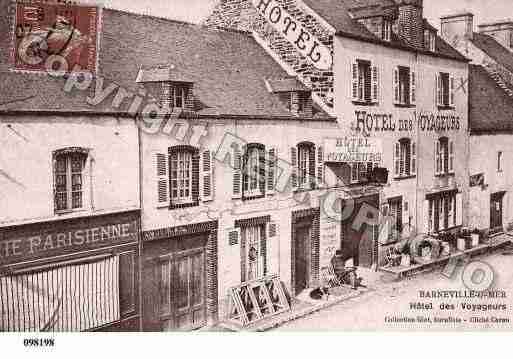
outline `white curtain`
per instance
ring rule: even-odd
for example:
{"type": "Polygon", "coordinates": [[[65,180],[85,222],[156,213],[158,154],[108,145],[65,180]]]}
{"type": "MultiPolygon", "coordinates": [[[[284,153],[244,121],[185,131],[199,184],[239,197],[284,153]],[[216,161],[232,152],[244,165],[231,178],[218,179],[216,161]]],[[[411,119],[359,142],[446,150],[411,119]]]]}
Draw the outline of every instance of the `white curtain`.
{"type": "Polygon", "coordinates": [[[107,259],[91,263],[67,266],[40,272],[12,276],[0,277],[0,331],[12,331],[16,332],[31,331],[45,331],[68,332],[82,331],[98,327],[119,320],[119,260],[116,256],[107,259]]]}

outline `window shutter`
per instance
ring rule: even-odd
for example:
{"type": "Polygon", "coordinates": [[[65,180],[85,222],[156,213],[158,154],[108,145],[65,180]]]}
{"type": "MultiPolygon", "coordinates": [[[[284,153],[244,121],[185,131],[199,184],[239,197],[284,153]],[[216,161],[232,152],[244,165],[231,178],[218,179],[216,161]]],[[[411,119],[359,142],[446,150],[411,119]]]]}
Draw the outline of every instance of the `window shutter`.
{"type": "Polygon", "coordinates": [[[242,198],[242,156],[240,148],[237,145],[233,150],[233,190],[232,199],[238,199],[242,198]]]}
{"type": "Polygon", "coordinates": [[[456,209],[455,207],[456,213],[456,226],[462,226],[463,224],[463,212],[462,214],[463,208],[463,197],[462,193],[457,193],[456,196],[456,209]]]}
{"type": "Polygon", "coordinates": [[[209,150],[203,150],[201,158],[201,175],[202,179],[201,181],[202,187],[201,191],[202,201],[205,202],[212,201],[213,199],[214,186],[213,181],[213,173],[212,152],[209,150]]]}
{"type": "Polygon", "coordinates": [[[417,155],[416,142],[412,141],[411,144],[411,175],[416,175],[417,171],[417,155]]]}
{"type": "Polygon", "coordinates": [[[274,195],[275,191],[276,175],[277,153],[275,148],[271,148],[268,150],[267,165],[267,194],[271,196],[274,195]]]}
{"type": "Polygon", "coordinates": [[[231,228],[233,229],[228,229],[227,232],[228,244],[231,246],[238,245],[240,242],[241,233],[241,229],[239,228],[231,228]]]}
{"type": "Polygon", "coordinates": [[[394,103],[396,104],[400,103],[399,83],[399,69],[395,67],[394,72],[393,84],[394,88],[394,103]]]}
{"type": "Polygon", "coordinates": [[[453,76],[450,76],[449,91],[449,95],[450,101],[449,105],[452,107],[456,106],[455,105],[455,80],[453,76]]]}
{"type": "Polygon", "coordinates": [[[440,166],[441,162],[441,156],[440,141],[436,140],[438,141],[435,141],[435,156],[434,154],[435,162],[435,173],[436,175],[440,174],[441,170],[440,166]]]}
{"type": "Polygon", "coordinates": [[[400,151],[400,142],[396,142],[395,144],[394,153],[394,173],[397,178],[400,174],[400,156],[401,158],[400,151]]]}
{"type": "Polygon", "coordinates": [[[410,104],[414,105],[416,102],[416,73],[413,71],[411,71],[410,74],[410,104]]]}
{"type": "Polygon", "coordinates": [[[351,64],[351,79],[352,77],[351,86],[351,96],[353,101],[359,100],[358,99],[358,80],[359,76],[358,71],[358,64],[359,63],[355,62],[351,64]]]}
{"type": "Polygon", "coordinates": [[[372,66],[372,90],[371,88],[372,94],[372,100],[375,104],[379,102],[379,76],[378,67],[376,66],[372,66]]]}
{"type": "Polygon", "coordinates": [[[157,203],[159,208],[165,206],[169,206],[169,166],[168,155],[161,153],[156,153],[155,155],[157,178],[157,203]]]}
{"type": "Polygon", "coordinates": [[[441,77],[439,73],[436,73],[435,78],[436,88],[435,97],[435,101],[437,106],[441,106],[443,101],[442,100],[443,95],[442,94],[441,77]]]}
{"type": "Polygon", "coordinates": [[[323,147],[321,146],[316,146],[317,154],[317,170],[316,172],[317,188],[324,188],[324,158],[323,147]]]}
{"type": "Polygon", "coordinates": [[[298,189],[298,167],[297,148],[295,147],[291,147],[290,152],[291,150],[291,159],[292,171],[291,178],[292,190],[294,191],[298,189]]]}
{"type": "Polygon", "coordinates": [[[455,156],[454,149],[454,144],[452,140],[450,140],[449,143],[449,172],[454,172],[454,154],[455,156]]]}

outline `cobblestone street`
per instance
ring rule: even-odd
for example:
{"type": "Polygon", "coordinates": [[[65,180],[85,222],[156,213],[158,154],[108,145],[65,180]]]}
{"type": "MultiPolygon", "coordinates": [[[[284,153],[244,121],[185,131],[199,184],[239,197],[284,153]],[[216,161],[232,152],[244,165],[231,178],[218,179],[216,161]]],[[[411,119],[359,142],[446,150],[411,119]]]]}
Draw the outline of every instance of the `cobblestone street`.
{"type": "Polygon", "coordinates": [[[492,289],[506,292],[506,298],[489,299],[465,298],[432,299],[419,297],[419,291],[446,290],[466,290],[461,278],[462,268],[450,279],[443,277],[440,270],[397,282],[388,281],[378,287],[374,284],[370,286],[371,291],[365,294],[309,316],[286,324],[275,330],[286,331],[314,331],[323,330],[327,331],[350,330],[421,330],[425,329],[434,330],[505,330],[513,328],[513,319],[510,315],[513,291],[513,273],[509,270],[513,263],[513,257],[504,255],[499,251],[490,255],[474,259],[487,263],[495,270],[495,282],[492,289]],[[463,304],[504,304],[508,306],[508,310],[482,310],[462,309],[463,304]],[[392,318],[402,318],[406,317],[415,319],[414,323],[402,323],[386,322],[385,317],[392,318]],[[420,303],[427,304],[432,303],[433,309],[421,310],[410,309],[410,304],[420,303]],[[489,323],[473,323],[471,318],[489,318],[489,323]],[[441,304],[453,305],[454,309],[440,310],[441,304]],[[446,322],[435,322],[435,318],[445,318],[446,322]]]}

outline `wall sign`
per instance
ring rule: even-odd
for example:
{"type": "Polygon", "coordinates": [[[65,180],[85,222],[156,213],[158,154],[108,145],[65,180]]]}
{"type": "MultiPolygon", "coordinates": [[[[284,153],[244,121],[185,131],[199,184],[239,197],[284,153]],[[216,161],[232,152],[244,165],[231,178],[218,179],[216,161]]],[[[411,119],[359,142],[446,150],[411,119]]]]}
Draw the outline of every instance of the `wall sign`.
{"type": "Polygon", "coordinates": [[[10,228],[0,234],[0,264],[10,264],[29,260],[73,253],[128,243],[137,243],[138,237],[139,219],[137,213],[128,213],[96,217],[92,217],[39,224],[33,224],[10,228]]]}
{"type": "Polygon", "coordinates": [[[461,127],[460,118],[457,114],[432,113],[428,112],[418,114],[414,112],[412,118],[396,119],[392,114],[380,113],[372,113],[365,111],[356,110],[355,113],[355,130],[358,132],[368,133],[373,132],[410,132],[414,131],[418,123],[419,130],[423,132],[455,131],[459,131],[461,127]]]}
{"type": "Polygon", "coordinates": [[[357,136],[349,136],[345,137],[324,139],[324,154],[325,162],[339,163],[344,162],[381,162],[383,154],[383,147],[381,138],[357,136]]]}
{"type": "Polygon", "coordinates": [[[324,45],[298,21],[297,21],[274,0],[252,0],[253,5],[271,26],[280,33],[305,57],[317,68],[321,70],[328,70],[332,67],[333,59],[330,48],[324,45]]]}
{"type": "Polygon", "coordinates": [[[470,176],[470,187],[474,187],[483,186],[485,185],[485,175],[484,173],[480,173],[475,175],[470,176]]]}

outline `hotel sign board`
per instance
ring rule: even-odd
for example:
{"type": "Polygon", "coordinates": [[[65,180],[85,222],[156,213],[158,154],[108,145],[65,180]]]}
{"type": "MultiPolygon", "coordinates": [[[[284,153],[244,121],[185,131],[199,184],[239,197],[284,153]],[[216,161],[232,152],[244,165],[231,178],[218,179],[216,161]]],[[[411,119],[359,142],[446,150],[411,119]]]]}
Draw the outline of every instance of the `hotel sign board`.
{"type": "Polygon", "coordinates": [[[310,32],[300,22],[295,20],[276,0],[252,0],[253,5],[258,11],[273,28],[286,38],[288,42],[292,45],[317,68],[321,70],[330,70],[333,63],[333,56],[330,48],[326,46],[310,32]]]}
{"type": "Polygon", "coordinates": [[[324,161],[330,163],[344,163],[359,162],[361,163],[374,162],[378,163],[382,161],[383,153],[383,145],[381,139],[377,138],[358,136],[345,136],[347,137],[333,138],[328,138],[324,140],[324,161]]]}

